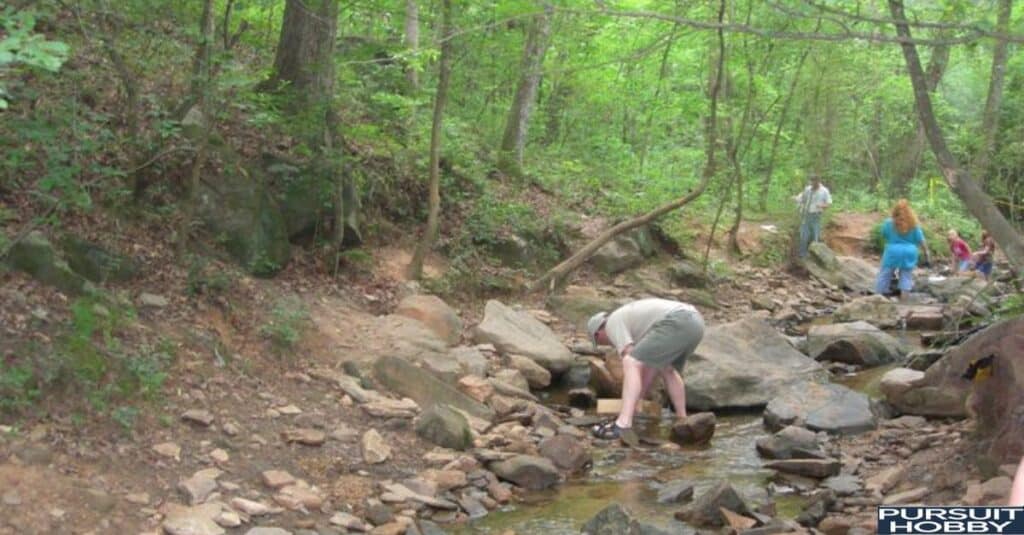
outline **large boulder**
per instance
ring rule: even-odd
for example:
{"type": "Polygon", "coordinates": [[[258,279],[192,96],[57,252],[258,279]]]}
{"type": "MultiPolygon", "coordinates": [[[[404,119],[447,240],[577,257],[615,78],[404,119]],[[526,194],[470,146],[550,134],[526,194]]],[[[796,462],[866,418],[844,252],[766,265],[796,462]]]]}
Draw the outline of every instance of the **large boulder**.
{"type": "Polygon", "coordinates": [[[579,472],[591,464],[593,459],[584,442],[572,436],[564,434],[560,434],[543,440],[538,446],[540,454],[554,463],[558,468],[571,472],[579,472]]]}
{"type": "Polygon", "coordinates": [[[72,235],[66,235],[61,240],[60,245],[69,266],[77,273],[94,283],[119,282],[127,281],[135,276],[138,270],[136,263],[129,257],[110,251],[94,243],[84,240],[72,235]]]}
{"type": "MultiPolygon", "coordinates": [[[[334,175],[334,170],[316,163],[300,169],[296,164],[265,154],[263,160],[264,169],[271,178],[274,185],[274,197],[279,206],[289,237],[293,239],[312,235],[321,222],[334,216],[334,204],[336,199],[337,179],[334,175]]],[[[347,178],[342,185],[343,216],[345,228],[343,245],[358,245],[363,242],[359,225],[360,199],[353,180],[347,178]]]]}
{"type": "Polygon", "coordinates": [[[426,325],[422,322],[403,315],[392,314],[375,318],[375,331],[388,333],[387,337],[374,344],[375,356],[396,356],[414,362],[422,362],[429,361],[435,363],[444,360],[450,360],[457,369],[462,367],[458,359],[450,353],[448,344],[426,325]]]}
{"type": "Polygon", "coordinates": [[[927,276],[916,281],[917,287],[939,299],[941,302],[951,302],[955,301],[957,297],[964,295],[973,297],[985,289],[987,284],[984,280],[970,276],[953,276],[949,277],[937,276],[927,276]]]}
{"type": "Polygon", "coordinates": [[[887,402],[901,412],[908,408],[912,408],[913,404],[905,402],[903,398],[906,393],[914,388],[925,376],[925,372],[908,368],[894,368],[883,375],[880,381],[880,390],[887,402]]]}
{"type": "Polygon", "coordinates": [[[462,346],[451,349],[450,355],[455,361],[459,363],[465,372],[474,375],[485,377],[490,367],[490,363],[486,356],[476,347],[468,346],[462,346]]]}
{"type": "Polygon", "coordinates": [[[453,347],[461,339],[462,323],[457,313],[446,303],[441,299],[432,295],[412,295],[402,300],[395,309],[395,314],[408,317],[419,321],[432,331],[442,340],[453,347]]]}
{"type": "Polygon", "coordinates": [[[415,427],[417,434],[426,440],[438,446],[455,450],[465,450],[472,446],[473,440],[471,429],[467,420],[463,414],[446,405],[435,405],[426,409],[420,416],[415,427]]]}
{"type": "Polygon", "coordinates": [[[60,253],[55,249],[50,241],[40,231],[32,231],[11,246],[5,261],[12,267],[26,273],[42,283],[52,286],[69,295],[77,295],[87,291],[89,284],[86,278],[72,269],[60,253]]]}
{"type": "Polygon", "coordinates": [[[674,523],[667,530],[656,526],[642,523],[634,518],[631,513],[620,504],[611,504],[599,512],[584,525],[580,535],[689,535],[696,532],[684,524],[674,523]]]}
{"type": "Polygon", "coordinates": [[[909,352],[907,346],[898,339],[863,321],[814,326],[808,331],[807,338],[809,356],[817,360],[835,361],[862,366],[875,366],[900,360],[909,352]]]}
{"type": "Polygon", "coordinates": [[[690,414],[687,418],[680,419],[673,423],[671,433],[673,440],[683,444],[703,444],[709,442],[713,436],[716,428],[717,420],[714,413],[710,412],[690,414]]]}
{"type": "Polygon", "coordinates": [[[810,245],[809,254],[804,264],[812,276],[828,284],[860,293],[869,293],[873,291],[877,272],[877,267],[858,257],[839,257],[822,242],[815,242],[810,245]]]}
{"type": "Polygon", "coordinates": [[[904,413],[926,416],[961,416],[969,413],[977,420],[975,428],[989,446],[988,454],[1001,462],[1017,462],[1024,453],[1024,358],[1024,316],[1018,316],[995,324],[973,335],[960,345],[950,350],[938,361],[926,370],[924,377],[902,395],[904,413]]]}
{"type": "Polygon", "coordinates": [[[501,479],[515,484],[528,490],[543,490],[556,484],[559,480],[559,472],[556,466],[547,458],[528,455],[518,455],[506,460],[494,462],[489,465],[489,469],[501,479]]]}
{"type": "Polygon", "coordinates": [[[547,388],[551,383],[551,373],[532,359],[521,355],[512,354],[508,356],[509,366],[513,369],[519,371],[526,380],[530,389],[540,389],[547,388]]]}
{"type": "Polygon", "coordinates": [[[770,436],[759,438],[756,442],[756,449],[761,456],[770,459],[818,458],[825,457],[818,434],[803,427],[793,426],[787,426],[770,436]]]}
{"type": "Polygon", "coordinates": [[[688,358],[684,368],[688,406],[697,411],[727,408],[746,408],[763,407],[773,398],[786,391],[790,386],[808,381],[827,381],[827,371],[818,363],[794,349],[787,339],[764,321],[754,318],[748,318],[739,321],[710,327],[693,355],[688,358]]]}
{"type": "Polygon", "coordinates": [[[475,329],[474,338],[477,343],[491,343],[500,351],[506,354],[517,354],[527,356],[556,375],[567,371],[574,361],[574,356],[559,339],[552,330],[527,312],[509,307],[496,300],[489,300],[485,307],[484,319],[475,329]]]}
{"type": "Polygon", "coordinates": [[[497,260],[501,265],[513,268],[521,268],[535,265],[540,257],[551,250],[555,243],[548,243],[541,237],[522,235],[509,232],[502,232],[488,238],[485,242],[479,243],[480,247],[497,260]]]}
{"type": "Polygon", "coordinates": [[[722,511],[723,508],[735,513],[747,516],[753,513],[742,496],[727,482],[723,481],[696,498],[692,503],[676,514],[676,518],[695,526],[704,527],[717,527],[729,524],[722,511]]]}
{"type": "Polygon", "coordinates": [[[706,288],[710,281],[708,275],[702,267],[693,262],[685,260],[681,260],[672,265],[668,271],[668,276],[673,283],[679,286],[694,288],[706,288]]]}
{"type": "Polygon", "coordinates": [[[602,296],[595,288],[580,286],[568,286],[563,292],[550,295],[547,299],[547,306],[554,314],[580,328],[584,328],[587,320],[593,315],[602,311],[610,312],[622,304],[619,300],[602,296]]]}
{"type": "Polygon", "coordinates": [[[892,328],[899,325],[901,317],[899,306],[894,302],[882,295],[870,295],[857,298],[838,307],[832,315],[832,319],[837,323],[863,321],[880,328],[892,328]]]}
{"type": "Polygon", "coordinates": [[[802,426],[815,431],[843,434],[854,434],[874,429],[877,425],[877,418],[873,411],[870,399],[864,394],[838,384],[810,382],[791,388],[769,402],[764,413],[765,424],[771,430],[778,430],[788,425],[802,426]]]}
{"type": "Polygon", "coordinates": [[[616,274],[637,266],[643,263],[646,257],[653,255],[655,251],[653,242],[647,230],[643,228],[632,232],[618,235],[601,247],[588,261],[599,271],[606,274],[616,274]]]}
{"type": "MultiPolygon", "coordinates": [[[[224,172],[220,173],[216,181],[199,181],[197,214],[209,230],[211,235],[224,246],[235,261],[255,276],[272,276],[286,266],[290,258],[291,253],[287,226],[277,203],[266,186],[266,181],[262,170],[255,168],[246,169],[239,154],[216,133],[208,133],[208,146],[217,156],[224,172]]],[[[194,121],[186,121],[186,131],[194,132],[201,124],[194,121]]]]}
{"type": "Polygon", "coordinates": [[[377,380],[392,391],[402,396],[411,398],[421,407],[429,407],[446,404],[479,418],[490,421],[495,417],[492,409],[461,392],[408,361],[401,358],[389,356],[378,359],[374,366],[374,370],[377,380]]]}

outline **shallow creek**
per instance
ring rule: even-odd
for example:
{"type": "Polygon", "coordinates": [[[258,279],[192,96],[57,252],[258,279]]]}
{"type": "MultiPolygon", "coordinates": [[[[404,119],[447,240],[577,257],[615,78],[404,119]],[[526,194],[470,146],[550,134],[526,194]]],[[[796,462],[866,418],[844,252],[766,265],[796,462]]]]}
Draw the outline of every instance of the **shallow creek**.
{"type": "MultiPolygon", "coordinates": [[[[779,518],[795,518],[805,503],[803,496],[788,494],[768,494],[770,471],[762,468],[762,461],[755,449],[756,439],[770,434],[763,428],[761,413],[719,414],[716,432],[710,444],[703,447],[690,447],[679,450],[662,450],[655,446],[632,450],[613,445],[595,443],[593,468],[585,474],[548,491],[528,493],[526,501],[495,510],[485,517],[458,527],[448,526],[450,532],[458,534],[478,533],[495,534],[511,529],[520,534],[541,533],[547,535],[578,534],[585,522],[609,504],[623,504],[638,520],[668,528],[674,524],[673,515],[682,505],[662,505],[657,502],[657,491],[665,482],[685,480],[694,484],[695,496],[722,480],[728,480],[752,505],[774,500],[779,518]]],[[[836,382],[878,398],[880,378],[893,366],[889,365],[835,378],[836,382]]],[[[661,420],[647,419],[638,422],[638,429],[644,437],[668,440],[672,415],[666,410],[661,420]]],[[[918,348],[919,333],[895,331],[891,333],[918,348]]],[[[546,401],[560,403],[565,392],[553,392],[546,401]]]]}

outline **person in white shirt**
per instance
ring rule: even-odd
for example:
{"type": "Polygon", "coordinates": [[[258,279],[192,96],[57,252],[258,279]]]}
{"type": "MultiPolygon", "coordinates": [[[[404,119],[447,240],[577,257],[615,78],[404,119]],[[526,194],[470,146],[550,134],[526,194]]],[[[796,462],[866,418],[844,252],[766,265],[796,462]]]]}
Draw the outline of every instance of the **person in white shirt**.
{"type": "Polygon", "coordinates": [[[798,207],[801,219],[800,230],[799,256],[803,259],[807,255],[810,243],[821,240],[821,220],[822,212],[831,205],[832,201],[829,190],[822,184],[819,176],[811,175],[811,183],[798,195],[794,197],[798,207]]]}
{"type": "Polygon", "coordinates": [[[632,446],[639,441],[632,429],[633,418],[640,400],[658,376],[662,378],[678,418],[686,418],[685,386],[679,373],[687,357],[694,352],[703,337],[705,324],[702,315],[692,305],[668,299],[648,298],[631,302],[609,313],[601,312],[590,318],[587,325],[589,338],[596,345],[613,345],[622,357],[623,378],[621,411],[617,419],[596,427],[592,432],[597,438],[608,439],[620,438],[632,446]]]}

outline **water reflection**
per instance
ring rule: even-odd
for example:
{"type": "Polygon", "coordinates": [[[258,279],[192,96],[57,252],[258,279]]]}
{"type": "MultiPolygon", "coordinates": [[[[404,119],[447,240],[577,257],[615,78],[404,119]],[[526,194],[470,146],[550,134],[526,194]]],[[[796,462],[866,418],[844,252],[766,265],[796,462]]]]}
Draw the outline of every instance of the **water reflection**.
{"type": "MultiPolygon", "coordinates": [[[[584,478],[570,481],[556,489],[542,493],[531,493],[528,501],[496,511],[474,523],[450,530],[454,533],[500,533],[508,528],[520,533],[577,534],[585,522],[609,504],[618,503],[629,509],[638,519],[668,528],[679,505],[662,505],[657,503],[657,490],[666,482],[681,479],[693,482],[697,495],[722,480],[727,480],[752,503],[766,501],[765,481],[771,472],[763,469],[754,446],[756,439],[767,434],[762,425],[760,415],[730,415],[719,417],[715,436],[710,444],[704,447],[667,450],[655,446],[638,450],[610,447],[596,448],[594,467],[584,478]]],[[[670,420],[667,416],[660,421],[643,421],[637,430],[647,437],[662,439],[668,437],[670,420]]]]}

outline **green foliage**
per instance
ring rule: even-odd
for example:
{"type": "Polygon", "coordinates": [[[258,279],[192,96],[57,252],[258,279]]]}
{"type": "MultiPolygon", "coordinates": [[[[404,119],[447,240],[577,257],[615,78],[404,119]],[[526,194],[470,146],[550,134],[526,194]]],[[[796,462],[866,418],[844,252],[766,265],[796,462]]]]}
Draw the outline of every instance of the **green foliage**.
{"type": "Polygon", "coordinates": [[[195,256],[190,259],[186,284],[186,289],[189,294],[194,296],[199,295],[215,296],[224,294],[230,290],[234,282],[228,272],[210,265],[209,259],[201,256],[195,256]]]}
{"type": "Polygon", "coordinates": [[[1018,290],[1007,297],[999,303],[998,307],[994,312],[994,316],[998,319],[1006,319],[1024,315],[1024,291],[1018,290]]]}
{"type": "Polygon", "coordinates": [[[6,362],[4,367],[0,371],[0,412],[8,412],[26,407],[38,398],[40,391],[31,369],[24,365],[15,365],[6,362]]]}
{"type": "Polygon", "coordinates": [[[877,254],[882,254],[885,244],[882,232],[883,222],[879,222],[870,229],[867,243],[868,247],[867,248],[868,250],[877,254]]]}
{"type": "Polygon", "coordinates": [[[134,426],[136,420],[140,412],[138,408],[126,405],[115,408],[111,413],[111,418],[120,425],[126,431],[130,431],[134,426]]]}
{"type": "Polygon", "coordinates": [[[280,355],[284,355],[287,351],[294,349],[307,325],[309,319],[309,315],[305,305],[298,297],[285,297],[277,301],[270,312],[270,317],[260,328],[260,333],[269,340],[274,348],[280,355]]]}
{"type": "MultiPolygon", "coordinates": [[[[57,394],[83,397],[94,411],[105,414],[113,401],[138,399],[149,401],[157,398],[168,376],[168,370],[173,361],[174,349],[166,339],[154,345],[143,343],[132,349],[126,347],[122,331],[135,319],[134,309],[113,297],[100,294],[75,300],[70,307],[70,319],[60,330],[51,347],[33,343],[22,346],[0,372],[0,411],[13,412],[26,409],[39,400],[57,394]]],[[[110,417],[129,428],[139,409],[125,405],[117,407],[109,413],[110,417]]]]}
{"type": "MultiPolygon", "coordinates": [[[[16,11],[11,7],[5,7],[0,13],[0,22],[4,35],[0,37],[0,77],[7,71],[18,66],[25,66],[51,72],[57,72],[69,55],[69,46],[63,42],[47,40],[43,35],[34,32],[38,15],[32,11],[16,11]]],[[[6,110],[9,105],[8,101],[9,95],[3,84],[3,78],[0,78],[0,111],[6,110]]]]}

